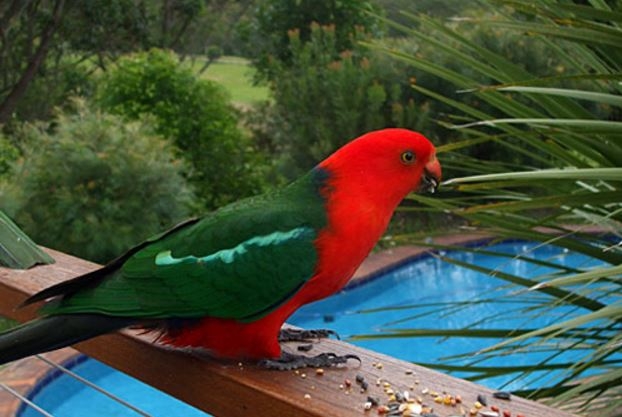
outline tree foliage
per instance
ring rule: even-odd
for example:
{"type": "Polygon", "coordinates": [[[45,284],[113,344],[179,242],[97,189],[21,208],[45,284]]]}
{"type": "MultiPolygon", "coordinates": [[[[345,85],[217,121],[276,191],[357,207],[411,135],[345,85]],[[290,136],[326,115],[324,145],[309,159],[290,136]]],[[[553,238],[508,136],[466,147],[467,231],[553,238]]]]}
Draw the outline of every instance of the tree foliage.
{"type": "MultiPolygon", "coordinates": [[[[263,143],[269,143],[268,148],[279,156],[281,170],[287,177],[294,177],[310,168],[341,145],[364,132],[390,126],[420,127],[426,116],[425,108],[418,107],[410,95],[409,78],[404,66],[387,59],[381,55],[372,53],[356,44],[350,50],[340,50],[335,26],[322,26],[312,23],[309,41],[304,43],[298,30],[289,31],[289,42],[290,62],[286,64],[279,61],[272,61],[269,71],[275,75],[274,81],[270,84],[274,102],[264,115],[263,124],[255,134],[264,137],[263,143]]],[[[361,39],[366,37],[365,32],[354,35],[361,39]]]]}
{"type": "Polygon", "coordinates": [[[7,137],[1,134],[0,135],[0,178],[6,175],[10,172],[12,162],[16,160],[19,156],[19,150],[11,140],[7,137]]]}
{"type": "Polygon", "coordinates": [[[87,57],[92,57],[94,62],[101,68],[105,68],[107,62],[114,59],[122,54],[150,47],[153,43],[150,29],[155,19],[144,3],[131,0],[86,0],[88,1],[74,1],[69,8],[59,31],[60,41],[66,44],[72,53],[87,57]]]}
{"type": "Polygon", "coordinates": [[[312,24],[326,26],[331,25],[334,29],[335,52],[351,49],[354,45],[355,32],[363,29],[369,32],[374,32],[377,28],[376,20],[370,12],[379,10],[374,7],[372,2],[359,0],[332,0],[319,2],[312,0],[266,0],[259,3],[251,25],[248,41],[252,49],[249,51],[254,58],[259,77],[270,80],[274,80],[279,76],[271,71],[274,60],[285,66],[292,62],[292,52],[290,31],[298,30],[297,40],[303,44],[310,40],[312,36],[312,24]]]}
{"type": "Polygon", "coordinates": [[[60,113],[53,124],[24,124],[17,133],[22,155],[8,179],[0,189],[0,205],[38,243],[88,259],[105,263],[147,237],[179,221],[188,215],[193,199],[192,193],[183,176],[184,164],[175,154],[172,146],[153,132],[146,120],[128,123],[121,118],[88,109],[78,102],[78,111],[74,113],[60,113]]]}
{"type": "Polygon", "coordinates": [[[0,79],[0,124],[8,123],[12,117],[31,83],[41,71],[47,68],[45,64],[50,50],[54,48],[58,30],[60,26],[66,10],[65,0],[61,0],[37,2],[26,2],[16,0],[0,4],[0,66],[3,70],[0,79]]]}
{"type": "Polygon", "coordinates": [[[45,0],[33,1],[11,0],[0,2],[0,67],[2,71],[0,78],[0,124],[23,120],[45,120],[52,117],[54,107],[64,104],[69,96],[88,93],[90,86],[85,80],[95,68],[104,70],[122,54],[158,47],[172,49],[183,55],[205,53],[206,47],[225,40],[217,36],[212,40],[213,32],[227,25],[232,28],[250,7],[250,0],[244,0],[225,6],[222,1],[206,2],[199,0],[45,0]]]}
{"type": "Polygon", "coordinates": [[[133,120],[149,115],[153,117],[154,129],[160,134],[171,139],[179,150],[179,155],[188,161],[192,168],[186,175],[195,188],[198,197],[203,200],[207,208],[214,208],[238,198],[256,193],[261,190],[260,180],[256,174],[261,169],[261,165],[249,141],[238,128],[236,114],[223,88],[210,81],[197,79],[190,70],[180,65],[174,54],[159,50],[151,51],[125,56],[104,77],[100,85],[98,100],[103,109],[133,120]]]}

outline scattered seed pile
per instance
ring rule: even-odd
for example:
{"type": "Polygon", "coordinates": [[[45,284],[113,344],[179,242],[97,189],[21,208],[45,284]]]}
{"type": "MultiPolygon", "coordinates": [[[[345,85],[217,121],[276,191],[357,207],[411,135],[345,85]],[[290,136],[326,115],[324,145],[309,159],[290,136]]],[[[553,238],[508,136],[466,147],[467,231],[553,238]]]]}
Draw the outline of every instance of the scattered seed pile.
{"type": "MultiPolygon", "coordinates": [[[[445,415],[449,412],[449,417],[526,417],[521,413],[514,414],[511,410],[511,394],[504,391],[493,392],[490,404],[486,396],[482,394],[471,400],[463,399],[461,395],[456,393],[438,392],[422,386],[415,371],[406,370],[405,374],[412,377],[412,383],[408,386],[399,386],[384,378],[379,378],[374,381],[368,381],[363,374],[358,373],[353,381],[346,378],[337,388],[346,395],[357,393],[362,395],[361,412],[365,415],[372,413],[385,417],[399,416],[404,417],[438,417],[434,410],[446,409],[441,413],[445,415]],[[372,384],[377,388],[372,391],[381,391],[380,395],[372,395],[368,392],[372,384]]],[[[304,379],[308,378],[307,373],[301,370],[294,370],[295,374],[304,379]]],[[[316,377],[322,377],[326,371],[319,367],[315,372],[316,377]]],[[[372,363],[373,367],[379,371],[383,368],[382,363],[372,363]]],[[[310,400],[311,396],[308,392],[303,398],[310,400]]],[[[315,385],[310,387],[315,390],[315,385]]]]}

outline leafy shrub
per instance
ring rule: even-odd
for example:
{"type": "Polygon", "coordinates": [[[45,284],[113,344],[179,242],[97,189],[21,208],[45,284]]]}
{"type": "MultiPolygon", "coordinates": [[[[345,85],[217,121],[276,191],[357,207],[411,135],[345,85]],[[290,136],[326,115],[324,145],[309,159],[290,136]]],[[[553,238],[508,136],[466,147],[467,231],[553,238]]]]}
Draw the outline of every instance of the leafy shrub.
{"type": "MultiPolygon", "coordinates": [[[[377,56],[357,45],[353,50],[339,51],[335,26],[322,26],[315,24],[311,26],[311,36],[308,42],[302,42],[298,30],[290,31],[291,62],[286,65],[273,60],[271,71],[277,75],[271,85],[274,101],[273,108],[265,112],[263,124],[254,124],[260,143],[267,144],[270,150],[278,155],[282,172],[289,177],[297,176],[349,140],[363,132],[390,126],[407,126],[415,129],[426,116],[425,109],[418,108],[415,102],[409,99],[409,79],[407,70],[381,56],[377,56]]],[[[359,33],[360,38],[366,35],[359,33]]]]}
{"type": "Polygon", "coordinates": [[[160,137],[156,136],[146,124],[139,121],[127,123],[118,117],[90,110],[80,103],[76,114],[60,114],[52,125],[25,124],[17,131],[24,156],[16,165],[9,183],[0,190],[0,204],[36,242],[47,246],[98,262],[109,260],[143,239],[180,220],[188,214],[193,195],[182,175],[184,164],[174,157],[173,147],[160,137]]]}
{"type": "Polygon", "coordinates": [[[363,28],[370,32],[379,32],[377,19],[372,15],[380,13],[380,9],[370,1],[354,0],[328,1],[304,0],[263,0],[258,4],[247,35],[247,42],[249,46],[248,54],[253,57],[258,77],[264,80],[275,81],[280,73],[272,71],[275,60],[286,67],[293,63],[292,50],[290,45],[291,37],[288,33],[292,30],[298,31],[298,39],[304,44],[312,38],[312,24],[329,25],[334,28],[334,41],[337,52],[353,48],[355,43],[354,33],[359,29],[363,28]]]}
{"type": "Polygon", "coordinates": [[[17,147],[6,137],[0,134],[0,178],[8,174],[10,170],[12,163],[17,159],[19,155],[19,151],[17,147]]]}
{"type": "Polygon", "coordinates": [[[223,89],[211,81],[197,79],[190,70],[180,66],[174,54],[156,49],[146,52],[129,55],[119,60],[115,68],[106,74],[99,86],[98,101],[104,109],[132,120],[151,114],[156,132],[172,140],[180,151],[180,155],[190,163],[192,169],[185,174],[195,188],[197,194],[208,208],[213,208],[241,197],[256,193],[261,187],[260,176],[256,174],[257,166],[261,164],[249,141],[237,126],[237,116],[223,89]]]}

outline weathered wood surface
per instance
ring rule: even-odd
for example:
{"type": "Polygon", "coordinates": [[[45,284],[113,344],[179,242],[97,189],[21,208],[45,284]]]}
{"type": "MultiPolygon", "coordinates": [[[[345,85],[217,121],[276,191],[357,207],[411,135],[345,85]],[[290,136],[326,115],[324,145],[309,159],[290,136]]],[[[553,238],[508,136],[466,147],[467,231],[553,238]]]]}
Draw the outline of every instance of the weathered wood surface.
{"type": "MultiPolygon", "coordinates": [[[[475,384],[374,352],[365,350],[339,341],[327,340],[315,344],[311,354],[323,352],[352,353],[362,357],[362,365],[353,360],[344,368],[326,369],[322,376],[311,370],[280,372],[261,369],[250,363],[241,364],[214,360],[200,354],[166,349],[152,344],[149,338],[130,331],[99,337],[74,346],[79,350],[182,400],[217,416],[231,417],[244,416],[354,416],[377,415],[377,410],[363,411],[368,394],[379,398],[384,405],[389,401],[383,383],[388,381],[395,392],[409,391],[411,398],[418,397],[440,417],[468,414],[479,395],[486,395],[489,407],[480,411],[490,411],[490,406],[495,405],[502,410],[510,410],[513,416],[566,417],[570,414],[530,401],[514,397],[509,401],[493,399],[491,390],[475,384]],[[433,393],[460,396],[463,403],[455,406],[439,404],[434,401],[433,393]],[[369,384],[368,392],[362,394],[355,380],[357,375],[362,375],[369,384]],[[347,388],[347,380],[351,381],[351,387],[347,388]]],[[[35,307],[14,310],[16,306],[29,295],[53,284],[92,270],[95,264],[54,251],[48,251],[57,261],[54,265],[39,266],[27,271],[19,271],[0,268],[0,314],[22,321],[30,319],[35,315],[35,307]]]]}

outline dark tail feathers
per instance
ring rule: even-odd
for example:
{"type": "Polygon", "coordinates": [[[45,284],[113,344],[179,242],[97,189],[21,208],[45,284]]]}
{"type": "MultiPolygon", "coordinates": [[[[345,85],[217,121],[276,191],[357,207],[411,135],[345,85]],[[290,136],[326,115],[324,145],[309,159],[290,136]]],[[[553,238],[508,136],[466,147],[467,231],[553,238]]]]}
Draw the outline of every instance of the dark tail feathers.
{"type": "Polygon", "coordinates": [[[12,361],[29,356],[65,347],[91,338],[100,335],[118,330],[133,324],[135,320],[127,318],[92,314],[69,314],[43,317],[18,326],[0,334],[0,365],[12,361]]]}

